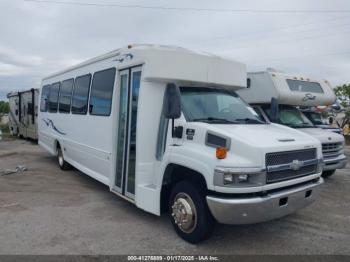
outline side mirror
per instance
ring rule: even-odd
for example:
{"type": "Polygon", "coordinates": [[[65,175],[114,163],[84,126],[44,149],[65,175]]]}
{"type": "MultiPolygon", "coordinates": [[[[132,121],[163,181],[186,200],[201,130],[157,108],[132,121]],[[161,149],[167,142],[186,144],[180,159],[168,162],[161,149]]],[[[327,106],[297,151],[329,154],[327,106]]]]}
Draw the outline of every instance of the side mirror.
{"type": "Polygon", "coordinates": [[[166,119],[175,119],[180,118],[181,114],[181,96],[179,88],[175,84],[171,83],[170,83],[168,84],[167,84],[164,96],[163,103],[163,113],[166,119]]]}
{"type": "Polygon", "coordinates": [[[172,137],[176,137],[176,134],[174,124],[174,119],[176,119],[180,118],[181,114],[181,96],[179,87],[172,83],[168,83],[166,87],[163,100],[163,107],[162,112],[166,119],[172,119],[172,137]]]}
{"type": "Polygon", "coordinates": [[[250,88],[251,86],[251,79],[249,78],[247,78],[247,88],[250,88]]]}
{"type": "Polygon", "coordinates": [[[334,118],[333,117],[329,117],[329,119],[328,120],[330,125],[332,125],[334,121],[334,118]]]}
{"type": "Polygon", "coordinates": [[[271,115],[270,113],[271,122],[278,122],[279,116],[279,107],[278,100],[276,98],[272,97],[271,100],[271,115]]]}

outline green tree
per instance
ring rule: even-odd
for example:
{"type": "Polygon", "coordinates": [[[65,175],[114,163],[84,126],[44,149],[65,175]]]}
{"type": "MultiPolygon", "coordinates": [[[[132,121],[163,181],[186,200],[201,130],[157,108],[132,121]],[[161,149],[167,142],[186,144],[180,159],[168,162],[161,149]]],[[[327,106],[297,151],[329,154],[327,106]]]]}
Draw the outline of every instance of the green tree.
{"type": "Polygon", "coordinates": [[[341,123],[338,123],[342,129],[345,125],[350,124],[350,84],[344,84],[334,88],[334,91],[341,104],[345,109],[345,115],[341,123]]]}
{"type": "Polygon", "coordinates": [[[0,114],[5,114],[9,113],[9,103],[4,101],[0,101],[0,114]]]}
{"type": "Polygon", "coordinates": [[[335,93],[337,97],[340,101],[343,107],[349,107],[350,95],[350,84],[343,84],[343,85],[335,87],[334,90],[335,93]]]}

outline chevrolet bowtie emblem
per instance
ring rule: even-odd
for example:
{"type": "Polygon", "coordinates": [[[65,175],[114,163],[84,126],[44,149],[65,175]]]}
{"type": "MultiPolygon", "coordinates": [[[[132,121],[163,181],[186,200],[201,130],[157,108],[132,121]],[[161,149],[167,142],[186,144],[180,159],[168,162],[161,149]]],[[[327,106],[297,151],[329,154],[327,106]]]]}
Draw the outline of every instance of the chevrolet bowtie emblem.
{"type": "Polygon", "coordinates": [[[296,171],[300,169],[303,165],[303,161],[296,160],[292,160],[294,161],[290,164],[290,167],[291,169],[296,171]]]}

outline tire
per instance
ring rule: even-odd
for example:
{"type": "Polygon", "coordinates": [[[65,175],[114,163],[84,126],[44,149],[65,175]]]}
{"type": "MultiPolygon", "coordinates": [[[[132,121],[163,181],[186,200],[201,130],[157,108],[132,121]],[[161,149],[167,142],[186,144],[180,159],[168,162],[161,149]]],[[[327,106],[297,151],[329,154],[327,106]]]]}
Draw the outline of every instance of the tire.
{"type": "Polygon", "coordinates": [[[57,158],[58,164],[61,170],[67,170],[71,169],[71,165],[67,162],[64,159],[64,157],[62,151],[60,147],[58,147],[57,150],[57,158]]]}
{"type": "Polygon", "coordinates": [[[186,241],[193,244],[198,243],[208,238],[211,234],[214,227],[215,221],[211,214],[207,205],[204,192],[191,184],[189,181],[181,181],[172,188],[169,200],[169,213],[171,221],[177,234],[186,241]],[[180,223],[187,220],[186,223],[180,223]],[[183,213],[179,211],[181,209],[183,213]]]}
{"type": "Polygon", "coordinates": [[[335,174],[336,170],[330,170],[326,171],[323,171],[322,176],[324,178],[328,178],[333,175],[335,174]]]}

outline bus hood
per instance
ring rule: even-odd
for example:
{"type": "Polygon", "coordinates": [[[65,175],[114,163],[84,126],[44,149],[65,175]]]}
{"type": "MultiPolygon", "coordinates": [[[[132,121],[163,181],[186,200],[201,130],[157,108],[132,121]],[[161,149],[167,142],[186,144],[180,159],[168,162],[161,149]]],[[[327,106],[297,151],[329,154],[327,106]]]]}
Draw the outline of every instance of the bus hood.
{"type": "Polygon", "coordinates": [[[265,148],[276,149],[277,151],[282,148],[295,147],[301,147],[310,146],[315,147],[319,146],[319,141],[308,135],[304,133],[299,131],[282,125],[276,124],[247,124],[245,125],[212,125],[213,131],[224,134],[230,137],[234,140],[240,140],[255,147],[265,148]]]}
{"type": "Polygon", "coordinates": [[[297,130],[284,126],[276,124],[217,124],[198,122],[189,122],[184,123],[186,136],[181,140],[184,147],[174,147],[178,150],[182,150],[180,155],[184,157],[184,150],[186,147],[189,153],[186,155],[189,157],[193,156],[195,152],[202,155],[201,159],[205,159],[207,155],[211,160],[215,155],[215,145],[207,143],[208,133],[216,136],[230,139],[228,155],[225,159],[215,159],[213,163],[215,166],[240,168],[247,167],[252,167],[265,168],[265,157],[267,153],[282,152],[315,148],[317,149],[317,158],[322,158],[321,144],[319,140],[311,136],[297,130]],[[203,142],[207,145],[203,148],[203,142]]]}
{"type": "Polygon", "coordinates": [[[299,128],[296,130],[298,130],[305,133],[310,135],[316,138],[322,143],[332,143],[332,142],[336,143],[340,142],[344,142],[344,137],[341,135],[331,131],[319,128],[299,128]]]}

